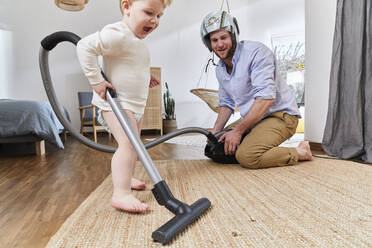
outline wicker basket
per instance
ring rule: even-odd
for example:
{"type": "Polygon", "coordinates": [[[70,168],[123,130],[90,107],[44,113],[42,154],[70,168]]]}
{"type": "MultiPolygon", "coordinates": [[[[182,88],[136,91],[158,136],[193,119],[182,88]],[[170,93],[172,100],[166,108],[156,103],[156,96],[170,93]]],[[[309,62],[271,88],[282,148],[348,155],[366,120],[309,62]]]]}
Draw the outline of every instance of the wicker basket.
{"type": "Polygon", "coordinates": [[[88,1],[89,0],[55,0],[55,4],[60,8],[64,10],[71,11],[79,11],[83,9],[84,9],[86,3],[87,5],[88,1]]]}

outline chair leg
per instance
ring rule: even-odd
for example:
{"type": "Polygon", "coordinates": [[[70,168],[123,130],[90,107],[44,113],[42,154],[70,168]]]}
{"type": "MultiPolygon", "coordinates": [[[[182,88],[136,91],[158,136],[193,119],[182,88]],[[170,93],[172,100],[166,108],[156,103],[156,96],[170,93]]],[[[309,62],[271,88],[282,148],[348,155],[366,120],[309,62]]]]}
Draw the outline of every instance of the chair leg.
{"type": "Polygon", "coordinates": [[[96,109],[94,105],[92,107],[92,121],[93,119],[92,123],[94,135],[94,142],[97,143],[97,131],[95,123],[96,123],[96,109]]]}
{"type": "Polygon", "coordinates": [[[95,127],[93,127],[94,137],[94,142],[97,143],[97,131],[95,127]]]}
{"type": "Polygon", "coordinates": [[[109,140],[111,143],[111,132],[109,132],[109,140]]]}
{"type": "Polygon", "coordinates": [[[64,131],[62,132],[63,142],[66,142],[67,138],[67,131],[64,131]]]}
{"type": "Polygon", "coordinates": [[[81,125],[80,132],[83,136],[84,134],[83,135],[84,131],[84,121],[83,121],[85,117],[85,110],[84,108],[81,112],[81,116],[80,121],[81,119],[81,125]]]}

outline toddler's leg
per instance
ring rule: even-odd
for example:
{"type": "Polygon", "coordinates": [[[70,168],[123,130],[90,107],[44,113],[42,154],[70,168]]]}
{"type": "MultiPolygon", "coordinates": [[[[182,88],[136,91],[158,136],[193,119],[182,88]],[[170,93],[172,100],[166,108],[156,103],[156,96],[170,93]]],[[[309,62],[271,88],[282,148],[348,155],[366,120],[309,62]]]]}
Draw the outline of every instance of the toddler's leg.
{"type": "MultiPolygon", "coordinates": [[[[111,205],[115,208],[130,212],[142,212],[148,209],[148,205],[143,203],[142,203],[131,194],[131,182],[133,170],[136,160],[136,153],[115,115],[112,111],[103,111],[103,116],[116,140],[118,144],[118,147],[112,158],[111,165],[113,184],[114,190],[111,205]]],[[[137,126],[132,113],[129,111],[125,111],[132,124],[135,128],[137,126]]]]}

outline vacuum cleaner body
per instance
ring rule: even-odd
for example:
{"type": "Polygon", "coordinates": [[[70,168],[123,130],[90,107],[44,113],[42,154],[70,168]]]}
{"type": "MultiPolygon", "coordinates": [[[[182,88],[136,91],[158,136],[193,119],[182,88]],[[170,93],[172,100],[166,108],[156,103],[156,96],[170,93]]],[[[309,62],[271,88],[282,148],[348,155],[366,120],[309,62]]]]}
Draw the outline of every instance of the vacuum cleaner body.
{"type": "MultiPolygon", "coordinates": [[[[224,140],[220,142],[216,142],[209,140],[205,147],[204,152],[205,156],[206,156],[211,159],[215,162],[225,164],[238,164],[240,163],[236,160],[235,153],[233,154],[235,155],[226,155],[224,149],[225,142],[224,140]]],[[[227,129],[215,134],[215,136],[217,140],[224,134],[232,130],[233,129],[227,129]]],[[[243,140],[245,136],[249,133],[249,130],[242,135],[241,141],[243,140]]]]}

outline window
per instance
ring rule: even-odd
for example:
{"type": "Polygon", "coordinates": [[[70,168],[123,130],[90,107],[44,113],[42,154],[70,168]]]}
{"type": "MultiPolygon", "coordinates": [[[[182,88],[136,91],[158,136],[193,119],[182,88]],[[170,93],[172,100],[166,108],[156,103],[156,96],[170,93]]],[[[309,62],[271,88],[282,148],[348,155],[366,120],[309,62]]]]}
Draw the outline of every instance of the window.
{"type": "Polygon", "coordinates": [[[298,34],[294,34],[273,36],[271,37],[272,47],[273,51],[276,57],[280,75],[286,81],[290,88],[294,91],[296,95],[296,99],[299,106],[304,105],[304,77],[305,69],[304,65],[305,61],[305,49],[304,34],[300,33],[298,34]]]}

